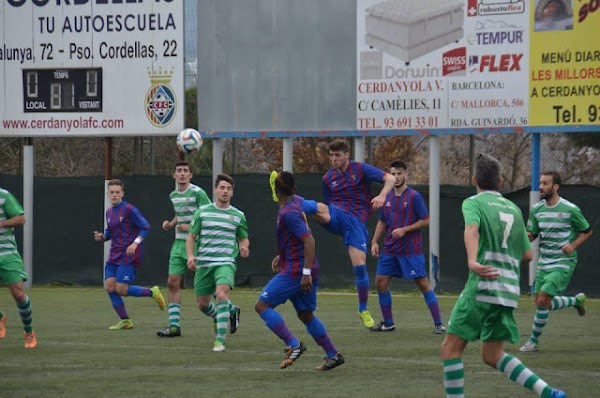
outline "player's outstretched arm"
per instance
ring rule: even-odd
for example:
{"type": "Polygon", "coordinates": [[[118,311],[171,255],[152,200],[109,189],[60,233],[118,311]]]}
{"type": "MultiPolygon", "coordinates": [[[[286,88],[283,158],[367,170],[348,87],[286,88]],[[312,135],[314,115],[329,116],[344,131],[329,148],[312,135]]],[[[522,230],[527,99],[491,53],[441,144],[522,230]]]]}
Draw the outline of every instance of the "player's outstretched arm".
{"type": "Polygon", "coordinates": [[[395,182],[395,177],[390,174],[385,173],[383,179],[384,177],[384,185],[378,195],[372,199],[371,204],[373,209],[379,209],[384,205],[387,194],[393,189],[395,182]]]}
{"type": "Polygon", "coordinates": [[[0,221],[0,228],[7,228],[19,226],[24,225],[26,221],[24,216],[25,215],[21,214],[12,217],[5,220],[0,221]]]}

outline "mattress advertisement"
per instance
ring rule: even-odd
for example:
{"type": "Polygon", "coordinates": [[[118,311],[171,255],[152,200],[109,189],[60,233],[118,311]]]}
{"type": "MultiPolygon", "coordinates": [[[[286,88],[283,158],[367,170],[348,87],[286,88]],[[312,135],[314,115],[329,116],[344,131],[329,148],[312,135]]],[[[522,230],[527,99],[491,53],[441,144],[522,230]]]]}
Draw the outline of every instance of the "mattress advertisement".
{"type": "Polygon", "coordinates": [[[600,49],[598,38],[600,38],[600,0],[571,0],[559,1],[537,0],[533,1],[530,19],[531,41],[530,62],[531,66],[530,77],[530,124],[542,126],[551,125],[600,124],[600,49]]]}
{"type": "Polygon", "coordinates": [[[524,0],[357,0],[357,128],[361,130],[380,129],[489,128],[528,125],[529,8],[524,0]]]}

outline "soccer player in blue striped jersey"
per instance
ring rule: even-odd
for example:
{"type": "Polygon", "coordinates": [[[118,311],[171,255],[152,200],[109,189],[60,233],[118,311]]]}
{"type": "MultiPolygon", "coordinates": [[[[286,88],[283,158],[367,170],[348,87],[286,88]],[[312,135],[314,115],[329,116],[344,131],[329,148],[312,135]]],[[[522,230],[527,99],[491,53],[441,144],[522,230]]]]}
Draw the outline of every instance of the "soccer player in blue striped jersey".
{"type": "Polygon", "coordinates": [[[181,314],[181,287],[184,276],[188,270],[187,264],[186,241],[190,224],[194,214],[200,206],[211,203],[205,191],[201,188],[191,183],[193,175],[189,163],[180,160],[175,166],[173,177],[176,182],[176,189],[169,194],[174,210],[175,216],[170,220],[164,220],[162,224],[163,230],[175,229],[175,238],[170,253],[167,285],[169,290],[168,313],[169,325],[156,333],[160,337],[177,337],[181,336],[180,318],[181,314]]]}
{"type": "Polygon", "coordinates": [[[561,181],[560,175],[554,171],[541,173],[539,186],[541,201],[534,205],[530,212],[527,229],[530,242],[540,237],[539,257],[537,266],[534,290],[536,307],[531,334],[527,342],[520,348],[520,352],[534,352],[538,350],[538,345],[542,332],[548,321],[550,312],[567,308],[575,308],[580,316],[586,315],[584,304],[586,297],[585,293],[579,293],[574,296],[567,296],[563,295],[569,284],[577,263],[577,249],[592,236],[592,230],[589,223],[583,215],[578,206],[559,196],[561,181]]]}
{"type": "Polygon", "coordinates": [[[150,225],[136,207],[123,200],[124,194],[124,183],[120,180],[114,179],[107,182],[108,194],[112,207],[106,210],[107,227],[104,232],[94,231],[94,240],[101,242],[111,240],[111,245],[109,258],[105,266],[105,288],[108,293],[113,307],[120,319],[118,323],[108,329],[112,330],[133,329],[133,324],[128,315],[122,296],[145,297],[152,297],[161,310],[165,310],[165,302],[158,286],[149,288],[132,285],[136,278],[136,268],[142,265],[143,247],[143,242],[150,230],[150,225]]]}
{"type": "Polygon", "coordinates": [[[393,189],[395,178],[384,171],[366,163],[350,161],[349,144],[344,139],[336,139],[328,145],[332,168],[325,174],[322,180],[324,203],[320,203],[310,200],[304,200],[303,209],[306,214],[312,214],[314,218],[330,232],[343,237],[354,271],[358,297],[358,314],[365,327],[370,328],[375,325],[368,308],[369,279],[366,266],[366,259],[368,236],[366,224],[372,209],[379,209],[384,204],[386,195],[393,189]],[[376,198],[371,195],[371,182],[377,182],[385,184],[376,198]]]}
{"type": "Polygon", "coordinates": [[[344,363],[344,358],[333,345],[322,322],[314,314],[317,303],[317,293],[319,274],[319,264],[315,254],[315,242],[302,209],[303,198],[295,195],[296,189],[294,177],[290,172],[279,172],[274,179],[275,194],[280,207],[277,219],[277,241],[278,253],[272,261],[272,270],[279,273],[266,285],[259,297],[255,309],[270,330],[286,344],[285,357],[280,365],[282,369],[291,366],[306,349],[305,345],[296,338],[288,328],[283,318],[275,309],[279,305],[284,304],[288,299],[292,302],[298,317],[304,324],[308,332],[319,346],[325,351],[326,359],[315,369],[323,371],[330,370],[344,363]]]}
{"type": "Polygon", "coordinates": [[[464,237],[469,271],[468,280],[452,311],[448,325],[448,332],[441,348],[444,371],[444,387],[448,398],[464,398],[464,368],[462,356],[469,341],[481,340],[481,351],[483,362],[503,373],[511,380],[545,398],[563,398],[567,395],[562,391],[551,387],[523,364],[518,358],[504,351],[504,341],[515,343],[519,340],[519,332],[513,312],[518,305],[519,297],[520,266],[522,262],[531,260],[532,253],[521,211],[516,205],[502,196],[497,190],[502,181],[499,161],[486,155],[478,155],[473,183],[477,188],[477,194],[463,201],[462,210],[465,222],[464,237]]]}
{"type": "MultiPolygon", "coordinates": [[[[37,339],[32,327],[32,313],[30,300],[24,289],[24,283],[29,278],[24,268],[22,258],[18,251],[14,233],[14,228],[25,224],[26,221],[23,208],[16,198],[8,191],[0,188],[0,283],[6,284],[16,304],[18,312],[22,322],[25,335],[25,349],[34,349],[37,345],[37,339]]],[[[0,311],[0,339],[4,338],[6,334],[6,315],[0,311]]]]}
{"type": "Polygon", "coordinates": [[[407,185],[407,167],[403,161],[393,161],[390,167],[390,173],[395,179],[394,190],[387,195],[385,203],[379,212],[379,220],[375,230],[371,244],[371,252],[374,257],[379,257],[377,265],[376,283],[379,301],[384,321],[370,329],[374,331],[393,331],[395,326],[392,314],[392,299],[389,286],[392,277],[396,277],[414,280],[422,294],[433,318],[434,326],[434,334],[443,334],[445,330],[440,313],[437,297],[428,282],[424,256],[421,230],[429,225],[429,216],[424,199],[419,193],[407,185]],[[382,254],[380,252],[378,241],[385,234],[382,254]]]}

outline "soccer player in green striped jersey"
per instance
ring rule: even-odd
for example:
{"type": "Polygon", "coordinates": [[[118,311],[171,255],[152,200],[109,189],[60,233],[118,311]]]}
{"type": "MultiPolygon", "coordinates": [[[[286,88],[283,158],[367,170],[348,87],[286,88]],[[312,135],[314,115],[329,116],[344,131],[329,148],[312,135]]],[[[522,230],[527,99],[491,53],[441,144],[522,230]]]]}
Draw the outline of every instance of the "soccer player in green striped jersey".
{"type": "Polygon", "coordinates": [[[532,259],[531,248],[520,209],[496,191],[501,183],[500,163],[487,155],[478,155],[475,174],[473,181],[478,194],[463,201],[462,210],[465,223],[464,236],[469,272],[468,280],[451,314],[446,337],[442,345],[445,390],[448,398],[464,398],[464,368],[462,356],[469,341],[481,340],[482,359],[488,365],[504,373],[513,381],[533,391],[542,398],[566,398],[565,393],[553,388],[522,364],[518,358],[503,351],[504,341],[516,343],[520,337],[513,311],[518,305],[519,295],[520,263],[532,259]]]}
{"type": "MultiPolygon", "coordinates": [[[[28,277],[23,265],[23,261],[18,251],[14,234],[14,227],[20,226],[25,224],[24,210],[16,198],[8,191],[0,188],[0,283],[6,284],[17,305],[18,312],[22,321],[25,335],[25,349],[34,349],[37,345],[37,341],[35,333],[32,328],[32,314],[30,300],[24,289],[24,281],[27,281],[28,277]]],[[[0,339],[4,338],[6,334],[6,315],[0,311],[0,339]]]]}
{"type": "Polygon", "coordinates": [[[539,255],[534,288],[536,311],[533,322],[531,335],[526,343],[519,350],[523,352],[534,352],[538,350],[538,344],[543,330],[547,323],[550,311],[574,307],[581,317],[585,314],[584,304],[586,296],[583,292],[573,296],[564,296],[563,294],[569,284],[577,262],[577,254],[576,249],[584,243],[593,234],[590,225],[576,205],[559,196],[558,192],[561,184],[560,175],[554,171],[541,173],[539,186],[541,201],[534,205],[530,212],[527,228],[530,242],[540,236],[539,247],[539,255]]]}
{"type": "Polygon", "coordinates": [[[180,320],[181,298],[181,287],[184,276],[187,271],[187,255],[185,246],[189,228],[193,215],[200,206],[212,203],[202,188],[190,183],[193,176],[190,165],[184,161],[178,161],[175,166],[173,177],[176,182],[177,188],[169,195],[175,212],[173,219],[163,221],[162,226],[163,230],[175,229],[175,239],[170,252],[168,278],[167,284],[169,292],[168,319],[169,325],[164,329],[156,333],[160,337],[181,337],[180,320]]]}
{"type": "Polygon", "coordinates": [[[213,351],[225,351],[225,339],[227,331],[227,323],[232,321],[231,315],[236,308],[229,300],[229,294],[234,285],[236,269],[236,258],[238,254],[243,257],[248,257],[249,249],[248,228],[246,218],[244,213],[230,204],[234,191],[234,181],[231,176],[224,174],[218,174],[215,183],[215,191],[216,203],[202,206],[194,215],[190,227],[186,243],[188,269],[195,270],[194,286],[196,292],[198,308],[206,315],[213,318],[216,336],[213,351]],[[215,303],[210,299],[215,292],[215,303]]]}

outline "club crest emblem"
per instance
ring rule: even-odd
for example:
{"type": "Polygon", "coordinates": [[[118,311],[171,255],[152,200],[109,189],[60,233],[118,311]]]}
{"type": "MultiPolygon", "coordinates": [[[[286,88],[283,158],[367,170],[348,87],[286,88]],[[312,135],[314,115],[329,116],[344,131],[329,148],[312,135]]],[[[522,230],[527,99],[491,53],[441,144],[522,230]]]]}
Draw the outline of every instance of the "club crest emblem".
{"type": "Polygon", "coordinates": [[[157,127],[165,127],[173,121],[177,110],[177,103],[174,90],[169,84],[173,75],[173,69],[170,71],[160,69],[157,71],[149,69],[148,72],[149,78],[152,85],[148,91],[145,98],[145,108],[146,115],[151,123],[157,127]]]}

